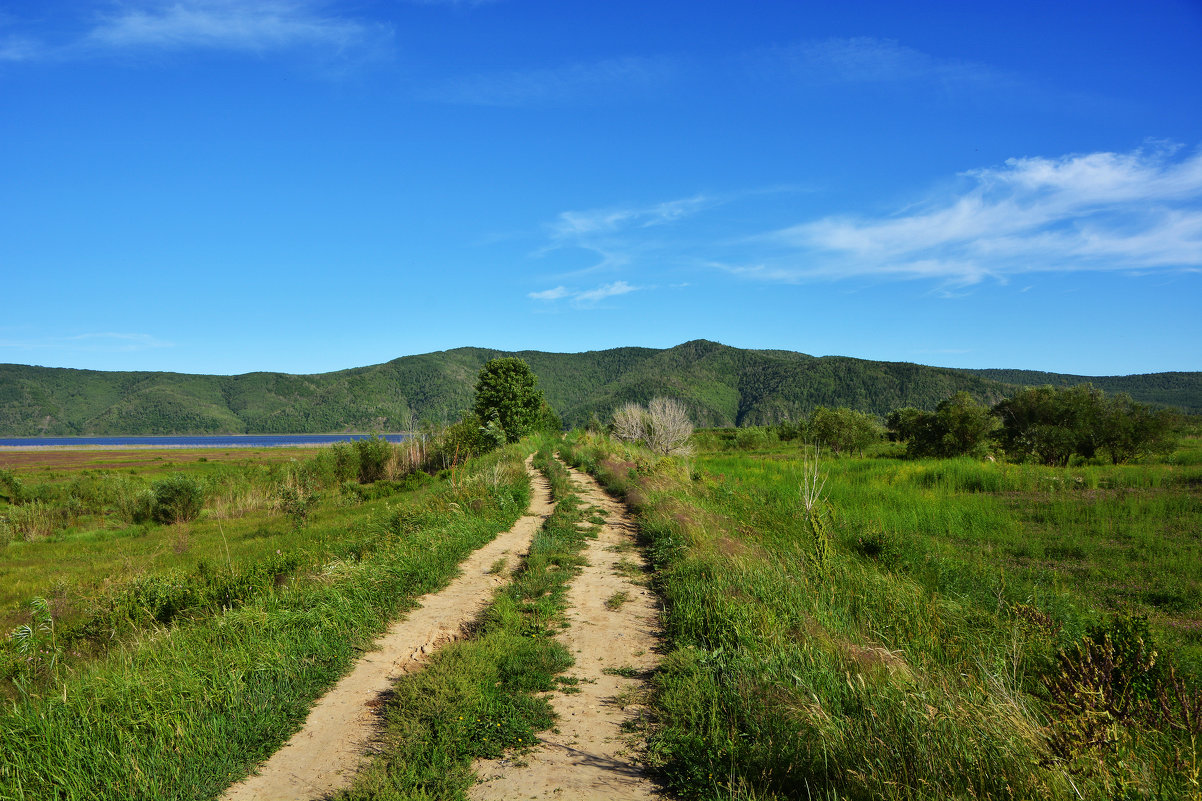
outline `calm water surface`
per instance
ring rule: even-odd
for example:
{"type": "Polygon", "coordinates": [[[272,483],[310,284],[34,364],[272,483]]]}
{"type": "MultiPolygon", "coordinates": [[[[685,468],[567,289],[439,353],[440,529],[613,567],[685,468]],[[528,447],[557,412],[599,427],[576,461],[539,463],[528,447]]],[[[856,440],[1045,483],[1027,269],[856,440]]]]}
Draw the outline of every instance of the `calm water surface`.
{"type": "MultiPolygon", "coordinates": [[[[367,438],[369,434],[330,434],[326,435],[297,434],[293,435],[209,435],[187,436],[63,437],[0,438],[0,447],[109,447],[186,448],[209,447],[231,448],[236,447],[269,447],[314,446],[367,438]]],[[[400,433],[380,435],[391,442],[400,442],[409,435],[400,433]]]]}

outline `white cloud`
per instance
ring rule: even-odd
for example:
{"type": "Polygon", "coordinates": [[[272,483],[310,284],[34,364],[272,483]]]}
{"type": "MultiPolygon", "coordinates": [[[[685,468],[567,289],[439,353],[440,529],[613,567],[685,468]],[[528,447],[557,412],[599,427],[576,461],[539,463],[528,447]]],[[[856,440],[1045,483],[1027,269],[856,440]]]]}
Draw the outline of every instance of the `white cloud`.
{"type": "Polygon", "coordinates": [[[553,288],[537,292],[528,293],[528,297],[538,300],[555,301],[575,294],[563,286],[558,286],[553,288]]]}
{"type": "Polygon", "coordinates": [[[962,190],[930,199],[916,208],[881,218],[828,217],[784,228],[762,239],[783,247],[786,253],[771,264],[730,268],[740,274],[772,280],[798,280],[866,275],[940,279],[953,284],[972,284],[991,276],[1002,279],[1009,275],[1042,271],[1202,269],[1202,151],[1177,159],[1177,148],[1155,145],[1131,152],[1075,154],[1055,158],[1027,157],[1010,159],[1002,166],[968,171],[961,176],[962,190]]]}
{"type": "Polygon", "coordinates": [[[74,351],[130,352],[170,347],[174,347],[174,343],[161,340],[148,334],[139,333],[93,332],[70,336],[54,337],[32,340],[0,340],[0,347],[15,349],[53,349],[74,351]]]}
{"type": "Polygon", "coordinates": [[[640,288],[629,285],[626,281],[617,281],[612,283],[600,286],[593,289],[578,293],[575,298],[581,302],[590,303],[594,303],[607,298],[622,295],[635,291],[640,288]]]}
{"type": "Polygon", "coordinates": [[[536,300],[549,301],[568,299],[575,305],[593,305],[605,299],[626,294],[646,288],[634,286],[620,280],[585,290],[573,290],[560,286],[539,292],[528,293],[528,297],[536,300]]]}
{"type": "Polygon", "coordinates": [[[257,52],[302,47],[317,47],[343,52],[375,48],[392,35],[387,27],[322,13],[318,4],[304,0],[179,0],[169,3],[120,4],[114,12],[103,16],[87,37],[87,44],[108,49],[144,48],[151,49],[215,49],[257,52]]]}
{"type": "Polygon", "coordinates": [[[547,227],[550,240],[549,244],[537,251],[535,255],[544,256],[555,251],[577,249],[592,253],[596,258],[593,264],[571,274],[577,274],[619,269],[635,261],[639,254],[656,247],[656,243],[648,239],[646,231],[683,220],[721,202],[714,198],[703,195],[689,197],[643,206],[628,206],[563,212],[547,227]]]}
{"type": "Polygon", "coordinates": [[[501,71],[462,77],[433,84],[418,92],[423,99],[457,104],[508,107],[519,107],[553,105],[576,101],[625,100],[658,92],[675,80],[679,70],[677,63],[668,58],[624,57],[589,63],[575,63],[552,68],[539,68],[501,71]]]}
{"type": "Polygon", "coordinates": [[[598,256],[592,266],[559,275],[566,285],[532,295],[535,299],[583,301],[582,291],[571,289],[565,276],[638,268],[640,277],[669,287],[688,275],[684,270],[715,269],[749,280],[780,283],[855,280],[866,282],[914,280],[932,283],[933,291],[950,295],[989,280],[1005,283],[1017,276],[1039,273],[1202,271],[1202,152],[1155,142],[1128,153],[1102,152],[1012,158],[999,165],[965,171],[920,202],[901,205],[892,213],[817,217],[768,232],[750,231],[744,221],[765,215],[748,213],[701,222],[691,218],[715,211],[750,194],[717,196],[698,195],[659,203],[563,212],[547,226],[549,243],[534,255],[545,257],[563,251],[583,251],[598,256]]]}
{"type": "Polygon", "coordinates": [[[701,194],[692,197],[670,201],[643,207],[623,207],[583,211],[567,211],[561,213],[551,227],[554,237],[562,239],[578,238],[596,234],[612,233],[624,228],[648,228],[669,223],[691,215],[711,205],[713,201],[701,194]]]}
{"type": "Polygon", "coordinates": [[[1006,83],[1014,80],[999,71],[982,64],[954,59],[941,59],[900,44],[895,40],[870,37],[851,37],[807,41],[784,47],[763,51],[752,59],[759,71],[777,74],[783,71],[798,80],[810,83],[896,83],[920,81],[934,82],[946,87],[959,86],[978,86],[984,83],[1006,83]]]}

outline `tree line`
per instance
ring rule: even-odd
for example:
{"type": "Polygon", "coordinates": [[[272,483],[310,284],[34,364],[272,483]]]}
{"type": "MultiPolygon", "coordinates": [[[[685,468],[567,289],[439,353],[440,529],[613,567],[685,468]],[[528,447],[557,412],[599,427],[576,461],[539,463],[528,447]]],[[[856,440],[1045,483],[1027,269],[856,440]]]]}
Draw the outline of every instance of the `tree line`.
{"type": "MultiPolygon", "coordinates": [[[[848,408],[820,406],[803,419],[779,423],[770,430],[782,441],[805,439],[836,455],[862,453],[884,437],[905,444],[908,457],[983,456],[996,453],[1016,461],[1031,461],[1056,466],[1066,465],[1075,457],[1086,459],[1105,457],[1117,465],[1143,455],[1171,452],[1179,419],[1176,413],[1134,401],[1126,394],[1109,395],[1088,383],[1070,387],[1043,386],[1020,390],[988,407],[966,391],[957,392],[930,411],[909,407],[892,410],[884,419],[848,408]]],[[[484,452],[536,430],[560,430],[560,420],[547,403],[529,366],[523,360],[511,357],[490,360],[478,374],[472,408],[444,432],[445,440],[461,458],[484,452]]],[[[614,410],[608,428],[619,439],[644,442],[661,453],[686,452],[692,426],[685,404],[660,397],[643,407],[628,402],[614,410]]],[[[731,432],[731,436],[750,447],[758,431],[747,429],[731,432]]]]}
{"type": "Polygon", "coordinates": [[[1089,384],[1069,387],[1046,386],[1020,390],[990,406],[980,402],[966,391],[957,392],[940,403],[931,411],[908,407],[893,410],[883,418],[844,407],[819,407],[807,416],[766,427],[707,430],[698,435],[742,449],[764,447],[772,437],[780,441],[801,440],[818,446],[834,455],[859,454],[884,439],[905,444],[908,457],[1002,456],[1014,460],[1064,467],[1075,457],[1083,459],[1105,458],[1118,465],[1138,457],[1171,452],[1182,420],[1176,412],[1137,402],[1125,394],[1110,395],[1089,384]]]}

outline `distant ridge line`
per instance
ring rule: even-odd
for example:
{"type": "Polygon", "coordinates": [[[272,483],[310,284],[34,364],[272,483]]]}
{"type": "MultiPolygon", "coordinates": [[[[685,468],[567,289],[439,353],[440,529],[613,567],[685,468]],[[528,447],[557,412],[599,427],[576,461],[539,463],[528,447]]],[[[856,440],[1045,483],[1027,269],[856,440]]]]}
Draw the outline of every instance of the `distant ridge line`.
{"type": "Polygon", "coordinates": [[[705,340],[695,340],[667,349],[624,347],[578,353],[555,353],[467,347],[403,357],[379,364],[311,375],[259,372],[229,376],[143,371],[105,371],[0,364],[0,436],[248,434],[286,434],[410,430],[424,421],[448,423],[469,406],[476,374],[489,358],[513,354],[529,361],[549,402],[568,425],[584,425],[594,414],[601,420],[625,401],[645,402],[659,394],[685,400],[698,424],[722,426],[772,423],[805,415],[818,406],[845,406],[880,415],[905,405],[929,409],[956,391],[965,391],[990,404],[1023,386],[1049,384],[1063,387],[1087,381],[1109,393],[1125,392],[1140,401],[1202,414],[1202,372],[1171,372],[1116,376],[1083,376],[1011,369],[960,369],[832,356],[817,357],[788,350],[740,349],[705,340]]]}

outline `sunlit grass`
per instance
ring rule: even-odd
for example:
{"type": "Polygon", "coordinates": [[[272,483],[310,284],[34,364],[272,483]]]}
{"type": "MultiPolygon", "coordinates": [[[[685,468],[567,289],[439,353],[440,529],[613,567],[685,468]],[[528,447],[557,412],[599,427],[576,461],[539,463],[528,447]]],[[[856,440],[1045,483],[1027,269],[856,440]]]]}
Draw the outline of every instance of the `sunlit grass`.
{"type": "MultiPolygon", "coordinates": [[[[375,636],[416,597],[447,583],[465,556],[506,528],[525,510],[529,495],[518,449],[509,449],[463,467],[454,485],[442,479],[414,491],[392,490],[385,499],[340,503],[330,494],[302,529],[288,529],[282,518],[197,523],[185,553],[150,545],[141,553],[143,573],[90,596],[78,595],[88,625],[71,633],[69,624],[56,642],[64,658],[51,667],[47,654],[38,652],[28,661],[5,650],[9,700],[0,711],[0,797],[18,799],[212,798],[277,748],[303,719],[313,699],[337,680],[375,636]]],[[[125,546],[127,539],[68,535],[64,541],[21,543],[30,546],[125,546]]],[[[54,600],[53,584],[36,589],[54,600]]],[[[158,536],[172,527],[158,527],[145,536],[158,536]]]]}
{"type": "Polygon", "coordinates": [[[1200,653],[1193,627],[1200,613],[1199,467],[1178,455],[1161,463],[1057,468],[959,460],[904,461],[888,456],[821,460],[833,536],[830,556],[819,560],[800,493],[805,471],[800,448],[775,445],[743,453],[703,452],[685,466],[598,440],[580,440],[574,457],[635,505],[655,567],[655,585],[663,597],[670,652],[655,680],[657,722],[651,749],[666,782],[684,798],[862,797],[867,798],[1008,798],[1175,794],[1188,793],[1191,740],[1154,727],[1119,725],[1117,745],[1060,762],[1049,756],[1044,680],[1057,669],[1053,656],[1117,610],[1146,614],[1165,658],[1196,672],[1200,653]]]}

